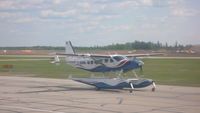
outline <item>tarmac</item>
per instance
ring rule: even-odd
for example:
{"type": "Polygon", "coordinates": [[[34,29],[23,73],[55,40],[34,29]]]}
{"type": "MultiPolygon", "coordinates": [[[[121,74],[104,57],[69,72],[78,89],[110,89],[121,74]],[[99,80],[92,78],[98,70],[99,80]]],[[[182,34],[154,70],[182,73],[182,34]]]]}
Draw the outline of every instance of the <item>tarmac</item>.
{"type": "Polygon", "coordinates": [[[128,89],[120,90],[104,90],[96,91],[93,87],[72,81],[73,80],[55,79],[40,78],[22,77],[0,76],[0,113],[200,113],[200,88],[192,87],[169,86],[161,85],[157,85],[157,88],[155,92],[151,92],[151,86],[143,89],[136,89],[133,93],[129,93],[128,89]]]}

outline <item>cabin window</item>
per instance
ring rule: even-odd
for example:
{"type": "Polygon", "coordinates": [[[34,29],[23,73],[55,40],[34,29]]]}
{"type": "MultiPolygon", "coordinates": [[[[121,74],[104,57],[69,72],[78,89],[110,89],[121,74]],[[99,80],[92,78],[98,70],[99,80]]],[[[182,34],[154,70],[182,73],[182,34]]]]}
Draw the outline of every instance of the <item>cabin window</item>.
{"type": "Polygon", "coordinates": [[[113,59],[110,59],[111,64],[113,61],[113,59]]]}
{"type": "Polygon", "coordinates": [[[87,64],[90,64],[90,61],[87,61],[87,64]]]}
{"type": "Polygon", "coordinates": [[[77,63],[74,61],[68,61],[68,63],[77,63]]]}
{"type": "Polygon", "coordinates": [[[92,64],[95,62],[91,61],[91,65],[92,64]]]}
{"type": "Polygon", "coordinates": [[[102,63],[102,59],[98,60],[95,60],[95,63],[98,64],[102,63]]]}
{"type": "Polygon", "coordinates": [[[80,61],[80,64],[86,64],[86,62],[84,61],[80,61]]]}
{"type": "Polygon", "coordinates": [[[104,62],[107,63],[108,63],[108,59],[104,59],[104,62]]]}

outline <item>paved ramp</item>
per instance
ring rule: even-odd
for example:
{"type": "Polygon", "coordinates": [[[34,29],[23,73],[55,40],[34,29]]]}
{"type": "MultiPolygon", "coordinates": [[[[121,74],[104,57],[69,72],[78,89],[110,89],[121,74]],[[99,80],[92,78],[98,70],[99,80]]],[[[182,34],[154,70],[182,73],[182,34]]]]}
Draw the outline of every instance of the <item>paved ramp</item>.
{"type": "Polygon", "coordinates": [[[151,92],[151,87],[143,89],[138,89],[132,94],[129,93],[128,90],[111,90],[95,91],[93,87],[92,87],[69,80],[49,79],[39,78],[17,77],[12,77],[0,76],[0,113],[200,113],[200,88],[187,87],[167,86],[157,86],[156,92],[151,92]]]}

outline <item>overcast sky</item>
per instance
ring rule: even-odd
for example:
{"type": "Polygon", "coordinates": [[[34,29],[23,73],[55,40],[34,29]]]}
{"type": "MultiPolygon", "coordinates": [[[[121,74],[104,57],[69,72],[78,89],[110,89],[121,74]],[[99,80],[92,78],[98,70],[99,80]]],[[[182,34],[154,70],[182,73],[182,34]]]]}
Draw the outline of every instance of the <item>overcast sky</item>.
{"type": "Polygon", "coordinates": [[[200,0],[0,0],[0,46],[34,46],[39,45],[64,46],[65,41],[71,40],[74,45],[79,46],[83,46],[106,45],[114,43],[118,43],[133,42],[134,40],[158,42],[159,41],[163,43],[167,42],[173,44],[177,41],[182,44],[200,44],[200,39],[199,35],[200,29],[200,0]]]}

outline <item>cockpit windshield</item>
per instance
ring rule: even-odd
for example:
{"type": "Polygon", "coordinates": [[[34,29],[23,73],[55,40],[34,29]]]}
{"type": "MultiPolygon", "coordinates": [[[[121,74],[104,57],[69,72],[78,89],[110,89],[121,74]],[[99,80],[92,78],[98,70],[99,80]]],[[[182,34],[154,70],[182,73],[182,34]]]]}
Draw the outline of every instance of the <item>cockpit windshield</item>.
{"type": "Polygon", "coordinates": [[[127,58],[124,56],[113,56],[113,60],[114,58],[116,61],[120,61],[127,58]]]}

